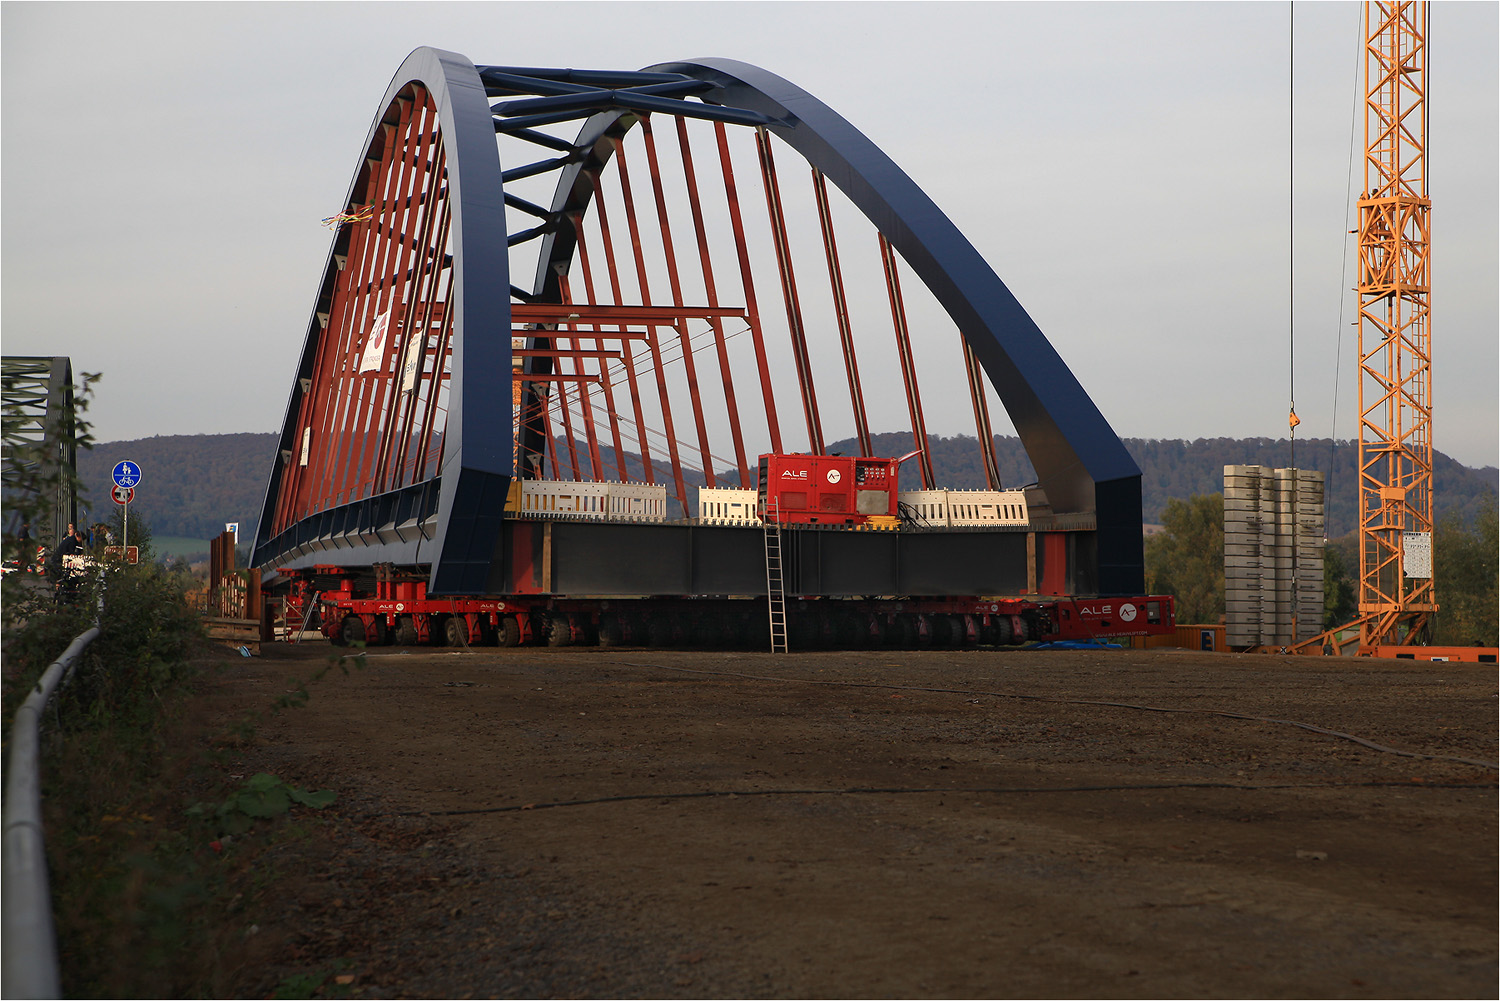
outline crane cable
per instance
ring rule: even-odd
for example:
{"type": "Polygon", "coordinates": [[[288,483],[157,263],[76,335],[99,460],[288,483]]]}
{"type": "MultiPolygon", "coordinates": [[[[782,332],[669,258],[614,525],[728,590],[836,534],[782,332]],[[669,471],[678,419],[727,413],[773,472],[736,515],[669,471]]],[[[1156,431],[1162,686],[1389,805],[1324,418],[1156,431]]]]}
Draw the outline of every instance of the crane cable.
{"type": "Polygon", "coordinates": [[[1288,26],[1289,64],[1288,87],[1288,323],[1289,347],[1289,464],[1295,472],[1295,429],[1301,423],[1295,412],[1295,206],[1295,99],[1295,39],[1294,20],[1295,0],[1290,0],[1288,9],[1289,17],[1288,26]]]}
{"type": "MultiPolygon", "coordinates": [[[[1341,261],[1340,281],[1345,280],[1348,272],[1347,263],[1350,241],[1346,237],[1357,232],[1349,228],[1353,201],[1352,194],[1354,147],[1360,100],[1360,71],[1364,55],[1364,40],[1359,26],[1363,15],[1362,9],[1357,14],[1356,31],[1350,33],[1358,38],[1352,90],[1348,158],[1346,170],[1346,196],[1345,237],[1341,261]]],[[[1332,414],[1330,420],[1330,436],[1327,481],[1325,485],[1325,496],[1331,496],[1333,492],[1333,478],[1336,465],[1337,443],[1336,434],[1342,353],[1342,337],[1346,302],[1342,287],[1339,291],[1339,311],[1337,324],[1332,414]]]]}

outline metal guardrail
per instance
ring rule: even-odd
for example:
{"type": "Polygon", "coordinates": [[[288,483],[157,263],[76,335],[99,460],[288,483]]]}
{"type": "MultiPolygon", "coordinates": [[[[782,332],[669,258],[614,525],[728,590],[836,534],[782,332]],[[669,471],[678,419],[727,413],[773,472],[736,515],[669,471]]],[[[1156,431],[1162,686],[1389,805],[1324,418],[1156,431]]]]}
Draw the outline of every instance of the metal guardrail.
{"type": "Polygon", "coordinates": [[[74,639],[63,655],[50,665],[16,714],[12,726],[3,815],[3,919],[0,930],[3,935],[3,965],[0,969],[0,992],[6,998],[55,998],[60,996],[57,951],[46,864],[40,790],[40,724],[47,702],[71,670],[80,653],[101,633],[98,624],[74,639]]]}

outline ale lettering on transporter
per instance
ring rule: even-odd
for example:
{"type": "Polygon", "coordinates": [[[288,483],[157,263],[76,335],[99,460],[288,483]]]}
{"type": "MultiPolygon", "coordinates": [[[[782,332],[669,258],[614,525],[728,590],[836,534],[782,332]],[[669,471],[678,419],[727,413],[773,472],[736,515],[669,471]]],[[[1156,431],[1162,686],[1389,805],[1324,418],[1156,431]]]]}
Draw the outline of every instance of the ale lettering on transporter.
{"type": "Polygon", "coordinates": [[[1133,603],[1127,602],[1119,604],[1117,612],[1114,605],[1109,603],[1097,604],[1079,603],[1078,608],[1080,616],[1093,617],[1111,617],[1117,614],[1121,622],[1133,622],[1139,611],[1133,603]]]}

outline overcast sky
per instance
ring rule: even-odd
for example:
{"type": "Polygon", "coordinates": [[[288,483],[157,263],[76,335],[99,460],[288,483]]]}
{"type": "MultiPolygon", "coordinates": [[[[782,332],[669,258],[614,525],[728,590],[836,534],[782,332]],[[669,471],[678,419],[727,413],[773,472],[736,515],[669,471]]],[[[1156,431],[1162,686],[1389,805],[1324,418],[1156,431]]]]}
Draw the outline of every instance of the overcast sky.
{"type": "MultiPolygon", "coordinates": [[[[1121,436],[1133,437],[1285,436],[1289,391],[1287,178],[1288,4],[757,3],[165,4],[6,3],[0,9],[3,55],[3,328],[5,354],[71,355],[76,370],[105,373],[91,415],[101,442],[162,434],[278,431],[331,236],[318,221],[339,209],[385,86],[409,50],[424,44],[453,50],[479,63],[632,69],[683,57],[728,56],[766,67],[810,91],[865,131],[952,217],[1030,312],[1121,436]]],[[[1436,3],[1432,12],[1430,130],[1436,447],[1470,465],[1497,465],[1497,195],[1500,191],[1496,3],[1436,3]]],[[[1348,183],[1362,4],[1296,3],[1291,21],[1295,43],[1296,397],[1302,435],[1354,437],[1356,364],[1348,183]]]]}

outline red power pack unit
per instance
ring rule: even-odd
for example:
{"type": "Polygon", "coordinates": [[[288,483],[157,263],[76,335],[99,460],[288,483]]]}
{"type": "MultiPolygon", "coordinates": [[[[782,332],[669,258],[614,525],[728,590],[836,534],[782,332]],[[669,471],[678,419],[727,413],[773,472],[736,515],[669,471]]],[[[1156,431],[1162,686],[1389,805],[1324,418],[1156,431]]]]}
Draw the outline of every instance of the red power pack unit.
{"type": "Polygon", "coordinates": [[[875,518],[893,518],[897,515],[899,459],[795,454],[767,454],[759,456],[757,512],[763,520],[784,524],[863,525],[875,518]]]}

